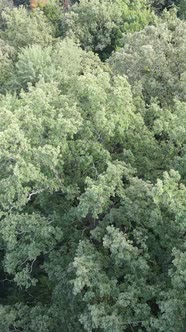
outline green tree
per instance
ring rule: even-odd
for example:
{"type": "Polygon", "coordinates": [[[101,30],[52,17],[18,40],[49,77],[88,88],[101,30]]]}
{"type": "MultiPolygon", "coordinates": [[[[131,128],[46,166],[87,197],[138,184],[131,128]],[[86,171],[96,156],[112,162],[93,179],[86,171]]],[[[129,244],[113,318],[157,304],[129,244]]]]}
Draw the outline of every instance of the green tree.
{"type": "Polygon", "coordinates": [[[26,9],[26,8],[22,6],[18,8],[9,9],[3,10],[2,16],[4,28],[0,33],[1,38],[6,40],[10,45],[16,48],[24,47],[28,45],[37,44],[44,46],[52,42],[54,29],[45,16],[42,11],[38,9],[31,12],[26,9]]]}
{"type": "Polygon", "coordinates": [[[0,39],[0,92],[4,92],[9,86],[8,85],[9,81],[13,78],[12,77],[14,71],[14,68],[13,59],[15,55],[15,49],[5,42],[4,40],[0,39]]]}
{"type": "Polygon", "coordinates": [[[150,2],[152,6],[159,15],[164,9],[166,9],[168,10],[174,6],[175,0],[150,0],[150,2]]]}
{"type": "MultiPolygon", "coordinates": [[[[80,320],[84,327],[85,331],[128,331],[132,330],[137,331],[181,331],[185,321],[185,289],[183,283],[184,277],[185,251],[184,246],[186,189],[183,185],[179,185],[180,178],[179,174],[172,170],[169,174],[164,172],[164,180],[158,180],[155,186],[144,182],[127,174],[128,182],[125,188],[121,186],[110,194],[115,197],[115,204],[106,205],[104,216],[102,220],[97,220],[98,225],[91,233],[90,239],[81,241],[77,250],[73,265],[76,275],[74,282],[74,293],[82,295],[85,305],[84,312],[80,315],[80,320]]],[[[87,206],[94,204],[94,209],[99,213],[98,200],[91,200],[89,185],[87,189],[88,200],[86,200],[87,206]]],[[[94,193],[98,192],[99,184],[95,182],[94,193]]],[[[115,168],[115,176],[122,176],[115,168]]]]}
{"type": "Polygon", "coordinates": [[[113,2],[108,7],[108,1],[91,2],[81,1],[64,14],[47,7],[30,11],[24,7],[2,10],[1,16],[3,24],[0,34],[0,208],[0,292],[0,332],[28,332],[92,332],[183,332],[186,327],[185,248],[186,202],[186,163],[185,37],[186,23],[178,19],[175,14],[166,13],[153,24],[142,29],[152,15],[142,2],[135,2],[136,7],[130,2],[113,2]],[[107,46],[114,48],[109,37],[113,27],[125,32],[122,48],[113,54],[107,62],[101,62],[110,54],[106,50],[107,46]],[[80,30],[67,29],[61,37],[57,37],[58,13],[69,22],[84,22],[80,30]],[[97,32],[100,45],[105,47],[97,49],[94,43],[97,32]],[[74,38],[62,38],[66,32],[74,38]],[[76,45],[81,33],[81,46],[76,45]],[[88,31],[88,44],[84,31],[88,31]],[[99,57],[91,51],[99,53],[99,57]]]}
{"type": "MultiPolygon", "coordinates": [[[[94,221],[91,217],[81,225],[80,219],[85,215],[86,202],[95,195],[93,181],[100,173],[100,189],[104,196],[97,213],[102,212],[110,201],[109,197],[115,189],[115,172],[121,173],[122,167],[119,162],[112,162],[113,144],[121,142],[128,128],[133,127],[133,122],[136,117],[130,87],[125,78],[119,77],[112,78],[109,68],[91,53],[87,54],[67,39],[45,48],[35,45],[21,49],[16,59],[15,71],[18,87],[18,96],[9,94],[1,97],[1,146],[0,150],[1,166],[0,191],[1,213],[1,244],[3,248],[2,274],[8,283],[3,303],[2,312],[7,312],[5,321],[0,329],[4,332],[13,325],[26,331],[35,331],[36,326],[40,332],[47,329],[59,329],[62,321],[68,330],[81,329],[78,324],[78,314],[82,304],[74,297],[74,303],[67,310],[67,299],[73,296],[68,273],[68,266],[73,260],[78,243],[86,227],[93,227],[94,221]],[[83,193],[88,183],[93,185],[89,198],[83,193]],[[35,297],[31,312],[25,318],[25,310],[35,297]],[[37,310],[38,306],[37,294],[40,294],[41,309],[37,310]],[[74,317],[68,328],[68,320],[71,313],[74,317]],[[63,301],[60,297],[59,290],[67,297],[63,301]],[[109,184],[112,178],[112,187],[108,193],[109,184]],[[108,177],[104,175],[108,165],[108,177]],[[37,325],[40,320],[46,325],[37,325]],[[61,269],[64,276],[61,282],[61,269]],[[19,310],[18,303],[23,303],[19,310]],[[55,321],[56,309],[58,316],[55,321]],[[74,225],[74,218],[78,221],[74,225]],[[44,291],[47,286],[48,292],[44,291]]],[[[101,199],[99,194],[95,199],[101,199]]]]}
{"type": "Polygon", "coordinates": [[[151,98],[157,98],[159,102],[163,105],[172,103],[173,99],[176,98],[185,101],[185,75],[186,63],[185,59],[186,42],[185,35],[186,23],[177,19],[174,13],[166,14],[163,20],[158,21],[157,25],[148,26],[143,30],[137,33],[125,35],[123,42],[123,48],[113,54],[109,61],[113,70],[117,73],[127,75],[129,81],[133,87],[137,86],[138,95],[140,90],[141,89],[146,102],[150,103],[151,98]]]}
{"type": "Polygon", "coordinates": [[[186,19],[186,4],[184,0],[176,0],[175,3],[176,6],[178,10],[178,16],[183,19],[186,19]]]}
{"type": "Polygon", "coordinates": [[[185,19],[186,17],[186,4],[184,0],[150,0],[152,6],[158,14],[161,14],[164,9],[169,10],[173,8],[174,6],[177,10],[177,13],[179,18],[185,19]]]}
{"type": "Polygon", "coordinates": [[[70,8],[69,12],[65,13],[62,22],[62,28],[66,30],[66,35],[71,37],[80,42],[81,47],[86,50],[92,50],[97,53],[103,59],[107,58],[116,47],[120,45],[120,41],[123,32],[134,31],[142,29],[147,24],[153,21],[153,16],[144,0],[127,1],[119,0],[108,1],[100,0],[89,1],[87,0],[81,0],[80,2],[75,4],[70,8]]]}

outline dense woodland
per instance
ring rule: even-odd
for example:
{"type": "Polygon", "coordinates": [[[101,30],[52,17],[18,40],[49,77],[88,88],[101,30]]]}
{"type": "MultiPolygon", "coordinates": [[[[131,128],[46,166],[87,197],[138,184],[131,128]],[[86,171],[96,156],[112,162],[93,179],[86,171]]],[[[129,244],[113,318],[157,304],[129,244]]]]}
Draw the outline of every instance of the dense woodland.
{"type": "Polygon", "coordinates": [[[84,0],[77,1],[37,0],[0,0],[0,332],[186,332],[186,0],[84,0]]]}

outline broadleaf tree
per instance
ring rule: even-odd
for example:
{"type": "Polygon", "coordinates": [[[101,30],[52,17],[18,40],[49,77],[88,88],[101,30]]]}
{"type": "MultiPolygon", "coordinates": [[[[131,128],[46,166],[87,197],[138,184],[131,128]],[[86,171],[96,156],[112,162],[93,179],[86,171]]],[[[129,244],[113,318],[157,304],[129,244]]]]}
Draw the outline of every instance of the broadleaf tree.
{"type": "Polygon", "coordinates": [[[3,2],[0,18],[2,28],[0,34],[0,234],[0,332],[7,332],[67,332],[184,332],[186,328],[186,290],[185,286],[186,256],[185,232],[186,226],[186,122],[185,78],[186,62],[185,21],[178,18],[174,9],[159,16],[155,16],[144,1],[81,1],[75,4],[69,3],[68,11],[58,5],[55,13],[52,0],[44,8],[13,7],[3,2]]]}

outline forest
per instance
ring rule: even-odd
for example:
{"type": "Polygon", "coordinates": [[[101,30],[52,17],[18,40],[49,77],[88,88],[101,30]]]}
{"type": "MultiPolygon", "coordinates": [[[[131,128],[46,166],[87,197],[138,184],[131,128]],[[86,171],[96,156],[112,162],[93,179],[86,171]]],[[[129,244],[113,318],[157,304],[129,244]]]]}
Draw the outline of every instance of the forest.
{"type": "Polygon", "coordinates": [[[0,0],[0,332],[186,332],[186,0],[0,0]]]}

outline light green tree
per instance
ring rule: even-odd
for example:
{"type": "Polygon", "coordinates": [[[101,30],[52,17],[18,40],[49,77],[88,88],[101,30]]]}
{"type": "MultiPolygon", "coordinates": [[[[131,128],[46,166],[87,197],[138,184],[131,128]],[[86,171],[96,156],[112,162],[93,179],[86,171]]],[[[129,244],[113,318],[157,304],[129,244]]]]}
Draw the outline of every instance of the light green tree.
{"type": "Polygon", "coordinates": [[[1,38],[6,40],[10,45],[16,47],[18,50],[20,47],[24,47],[28,45],[37,44],[44,46],[52,42],[54,29],[45,16],[42,11],[38,9],[31,12],[28,11],[25,7],[21,6],[21,7],[12,9],[6,8],[1,14],[3,22],[4,28],[0,33],[1,38]]]}
{"type": "Polygon", "coordinates": [[[157,98],[161,104],[171,103],[175,97],[185,101],[185,76],[186,64],[185,60],[186,42],[185,35],[186,23],[177,19],[174,13],[166,14],[163,20],[158,21],[157,25],[148,26],[142,31],[132,34],[125,35],[123,42],[123,47],[110,58],[109,61],[114,71],[127,76],[132,86],[137,85],[138,92],[142,89],[146,102],[149,103],[152,97],[157,98]]]}
{"type": "Polygon", "coordinates": [[[186,129],[185,70],[185,22],[177,19],[175,14],[165,14],[153,24],[142,29],[152,15],[142,2],[111,2],[109,8],[107,0],[96,2],[82,1],[71,8],[65,15],[67,31],[73,38],[56,38],[56,23],[49,22],[52,13],[39,10],[30,12],[24,7],[2,10],[3,25],[0,44],[0,205],[0,287],[0,332],[6,332],[75,332],[183,332],[186,327],[185,256],[186,198],[186,129]],[[122,49],[117,51],[105,64],[93,51],[98,53],[103,60],[114,48],[110,37],[114,28],[121,33],[125,32],[122,49]],[[81,46],[76,44],[79,38],[81,46]],[[73,29],[69,29],[71,21],[73,29]]]}

